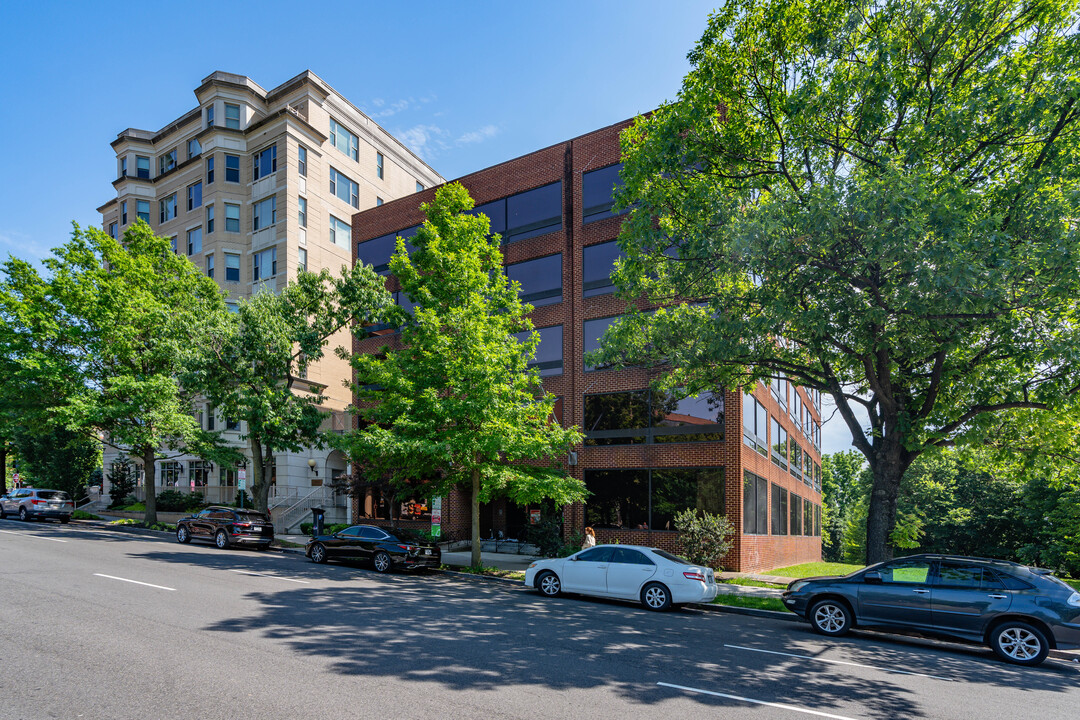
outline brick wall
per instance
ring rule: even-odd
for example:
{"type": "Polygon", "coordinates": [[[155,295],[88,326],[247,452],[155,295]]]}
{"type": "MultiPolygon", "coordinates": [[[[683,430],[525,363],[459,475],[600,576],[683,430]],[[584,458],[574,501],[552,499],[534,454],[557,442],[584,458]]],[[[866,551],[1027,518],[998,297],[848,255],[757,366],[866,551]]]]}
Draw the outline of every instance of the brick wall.
{"type": "MultiPolygon", "coordinates": [[[[559,180],[563,182],[563,227],[558,231],[506,245],[503,249],[505,265],[561,252],[563,257],[563,302],[537,308],[531,315],[535,328],[563,325],[563,374],[543,379],[545,390],[563,398],[563,424],[584,425],[584,395],[646,388],[652,376],[642,369],[584,371],[583,321],[625,313],[625,302],[610,294],[583,298],[583,247],[616,239],[622,220],[619,216],[582,224],[582,173],[619,162],[618,133],[631,123],[626,121],[459,178],[478,205],[559,180]]],[[[725,510],[736,528],[735,546],[723,563],[728,568],[750,571],[820,559],[820,538],[742,535],[742,488],[744,467],[820,505],[820,495],[742,444],[742,392],[725,392],[724,440],[715,442],[590,446],[577,447],[577,465],[565,465],[567,472],[581,480],[586,469],[724,468],[725,510]]],[[[434,188],[355,215],[352,222],[354,263],[357,243],[416,225],[423,221],[420,204],[434,199],[434,188]]],[[[677,552],[677,534],[671,531],[597,528],[597,541],[651,545],[677,552]]],[[[470,530],[468,493],[456,489],[443,504],[443,529],[457,537],[468,537],[470,530]]],[[[580,533],[584,527],[584,507],[579,503],[563,508],[565,533],[580,533]]],[[[354,340],[354,352],[371,352],[384,345],[399,347],[397,334],[354,340]]],[[[778,408],[766,389],[760,389],[755,393],[792,432],[790,418],[778,408]]],[[[387,288],[397,290],[396,280],[389,278],[387,288]]],[[[805,449],[813,450],[805,440],[800,443],[805,449]]]]}

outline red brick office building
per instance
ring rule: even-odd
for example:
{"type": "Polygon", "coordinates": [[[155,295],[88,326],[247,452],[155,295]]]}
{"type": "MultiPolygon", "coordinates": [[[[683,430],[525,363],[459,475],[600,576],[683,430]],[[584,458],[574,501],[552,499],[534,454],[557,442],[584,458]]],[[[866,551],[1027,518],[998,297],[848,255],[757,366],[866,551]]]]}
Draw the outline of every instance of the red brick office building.
{"type": "MultiPolygon", "coordinates": [[[[725,561],[725,567],[748,572],[821,559],[820,399],[782,380],[768,388],[759,385],[751,396],[732,390],[694,398],[661,397],[647,389],[650,377],[643,369],[590,369],[583,355],[594,348],[609,323],[625,311],[625,303],[614,296],[610,273],[620,250],[615,242],[623,217],[611,213],[611,197],[620,166],[618,135],[629,120],[459,178],[502,239],[507,276],[521,283],[522,298],[533,305],[532,322],[542,338],[535,358],[546,390],[560,398],[555,411],[563,423],[581,428],[587,440],[565,459],[567,472],[584,481],[592,494],[587,502],[562,508],[566,532],[581,532],[586,524],[595,528],[599,543],[614,541],[676,549],[673,514],[689,506],[728,515],[737,530],[734,548],[725,561]]],[[[354,261],[369,263],[384,274],[397,236],[411,237],[424,219],[419,206],[434,197],[433,187],[352,216],[354,261]]],[[[482,507],[482,536],[501,531],[512,536],[524,528],[531,510],[500,500],[482,507]]],[[[468,496],[453,494],[442,501],[442,530],[456,538],[469,537],[468,496]]],[[[392,328],[372,328],[369,336],[354,340],[354,352],[371,352],[399,341],[392,328]]],[[[368,522],[387,519],[384,506],[372,492],[354,500],[354,518],[368,522]]],[[[399,508],[421,526],[430,523],[430,509],[425,499],[399,508]]],[[[387,276],[388,290],[399,291],[395,278],[387,276]]]]}

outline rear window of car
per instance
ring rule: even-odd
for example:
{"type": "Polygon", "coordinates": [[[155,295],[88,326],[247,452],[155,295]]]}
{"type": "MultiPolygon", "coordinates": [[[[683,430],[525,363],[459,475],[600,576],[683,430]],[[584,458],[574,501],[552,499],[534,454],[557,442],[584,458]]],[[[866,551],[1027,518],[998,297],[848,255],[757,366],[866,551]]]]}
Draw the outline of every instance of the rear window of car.
{"type": "Polygon", "coordinates": [[[267,522],[268,520],[264,514],[252,511],[251,512],[245,511],[237,511],[236,513],[239,520],[245,522],[267,522]]]}
{"type": "Polygon", "coordinates": [[[415,542],[420,542],[424,540],[419,533],[412,529],[404,528],[395,528],[390,532],[400,540],[415,542]]]}
{"type": "Polygon", "coordinates": [[[658,556],[668,560],[674,562],[686,565],[692,564],[687,560],[681,557],[679,557],[660,549],[652,548],[651,551],[658,556]]]}
{"type": "Polygon", "coordinates": [[[47,500],[51,499],[67,501],[69,497],[66,492],[58,491],[38,491],[38,498],[47,500]]]}

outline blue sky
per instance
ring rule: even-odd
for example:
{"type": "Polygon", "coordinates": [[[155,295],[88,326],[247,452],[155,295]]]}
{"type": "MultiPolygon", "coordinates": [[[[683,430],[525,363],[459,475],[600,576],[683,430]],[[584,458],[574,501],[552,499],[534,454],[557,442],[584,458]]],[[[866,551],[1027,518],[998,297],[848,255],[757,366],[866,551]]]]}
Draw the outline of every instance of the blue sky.
{"type": "MultiPolygon", "coordinates": [[[[193,90],[216,69],[246,75],[268,90],[309,68],[414,150],[448,180],[647,111],[675,97],[689,66],[685,56],[704,30],[709,12],[723,1],[547,0],[540,2],[375,2],[303,3],[272,0],[196,5],[149,2],[39,2],[6,2],[0,9],[0,27],[7,29],[0,53],[6,111],[0,114],[0,172],[5,180],[0,199],[0,252],[38,261],[70,236],[70,223],[100,224],[96,208],[110,199],[117,166],[109,143],[126,127],[157,130],[197,105],[193,90]]],[[[847,447],[846,431],[835,420],[824,429],[825,450],[847,447]]]]}

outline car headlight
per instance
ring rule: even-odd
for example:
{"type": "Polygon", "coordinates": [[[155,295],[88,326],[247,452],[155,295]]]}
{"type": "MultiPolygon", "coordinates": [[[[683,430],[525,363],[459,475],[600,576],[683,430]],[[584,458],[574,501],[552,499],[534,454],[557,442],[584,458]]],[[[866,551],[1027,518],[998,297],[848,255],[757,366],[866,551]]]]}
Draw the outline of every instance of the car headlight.
{"type": "Polygon", "coordinates": [[[803,580],[798,580],[793,583],[789,586],[788,590],[792,592],[797,592],[808,584],[808,582],[803,580]]]}
{"type": "Polygon", "coordinates": [[[528,567],[529,569],[533,568],[537,566],[537,563],[535,562],[531,563],[530,563],[528,567]]]}
{"type": "Polygon", "coordinates": [[[1067,604],[1074,607],[1080,607],[1080,592],[1074,592],[1066,601],[1067,604]]]}

